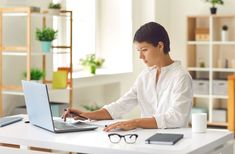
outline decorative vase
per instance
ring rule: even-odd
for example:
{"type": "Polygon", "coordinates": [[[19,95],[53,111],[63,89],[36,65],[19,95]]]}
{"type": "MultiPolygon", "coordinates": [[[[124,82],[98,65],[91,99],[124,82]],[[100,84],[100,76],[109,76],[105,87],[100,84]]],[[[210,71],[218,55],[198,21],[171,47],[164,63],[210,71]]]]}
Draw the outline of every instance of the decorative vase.
{"type": "Polygon", "coordinates": [[[215,15],[217,11],[217,8],[215,7],[211,7],[210,10],[212,15],[215,15]]]}
{"type": "Polygon", "coordinates": [[[96,66],[94,65],[90,65],[89,68],[90,73],[92,74],[96,74],[96,66]]]}
{"type": "Polygon", "coordinates": [[[42,49],[43,52],[45,53],[49,53],[50,51],[51,46],[52,42],[50,41],[41,41],[42,49]]]}
{"type": "Polygon", "coordinates": [[[226,30],[221,30],[221,41],[228,41],[228,31],[226,30]]]}

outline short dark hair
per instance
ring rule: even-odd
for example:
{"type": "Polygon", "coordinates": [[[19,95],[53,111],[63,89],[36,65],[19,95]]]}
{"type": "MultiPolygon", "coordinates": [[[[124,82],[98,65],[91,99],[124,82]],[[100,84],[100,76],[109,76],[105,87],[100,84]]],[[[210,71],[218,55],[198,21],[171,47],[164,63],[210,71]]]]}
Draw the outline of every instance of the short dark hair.
{"type": "Polygon", "coordinates": [[[170,50],[170,42],[169,37],[167,32],[163,26],[155,22],[150,22],[141,26],[136,32],[134,37],[133,42],[146,42],[152,44],[153,46],[157,46],[158,42],[160,41],[164,43],[164,53],[167,54],[170,50]]]}

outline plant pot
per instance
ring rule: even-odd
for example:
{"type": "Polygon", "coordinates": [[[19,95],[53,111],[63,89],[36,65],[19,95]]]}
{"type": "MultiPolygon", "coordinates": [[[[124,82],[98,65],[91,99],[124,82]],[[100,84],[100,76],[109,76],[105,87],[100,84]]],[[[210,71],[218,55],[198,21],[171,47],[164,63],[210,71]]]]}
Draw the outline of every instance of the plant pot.
{"type": "Polygon", "coordinates": [[[48,13],[52,15],[59,15],[60,13],[60,9],[48,9],[48,13]]]}
{"type": "Polygon", "coordinates": [[[89,70],[91,74],[96,74],[96,66],[95,65],[91,65],[90,67],[89,65],[89,70]]]}
{"type": "Polygon", "coordinates": [[[212,15],[215,15],[217,11],[217,8],[215,7],[211,7],[210,10],[212,15]]]}
{"type": "Polygon", "coordinates": [[[45,53],[49,53],[50,51],[51,46],[52,42],[50,41],[41,41],[42,49],[43,52],[45,53]]]}

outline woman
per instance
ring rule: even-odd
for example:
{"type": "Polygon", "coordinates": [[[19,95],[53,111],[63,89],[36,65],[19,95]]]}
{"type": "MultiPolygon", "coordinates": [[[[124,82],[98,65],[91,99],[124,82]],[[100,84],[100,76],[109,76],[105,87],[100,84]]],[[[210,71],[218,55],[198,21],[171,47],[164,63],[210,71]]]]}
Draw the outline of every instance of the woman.
{"type": "Polygon", "coordinates": [[[133,42],[139,54],[139,58],[146,64],[148,68],[144,69],[137,78],[133,86],[126,94],[116,101],[110,104],[105,106],[99,110],[91,112],[85,112],[75,109],[67,109],[63,115],[64,121],[68,116],[72,116],[76,119],[80,119],[83,117],[94,120],[104,120],[120,118],[123,114],[127,113],[137,105],[139,105],[141,110],[141,118],[117,122],[109,125],[103,130],[108,132],[114,129],[129,130],[137,128],[170,128],[183,127],[187,126],[188,119],[191,112],[192,98],[192,80],[189,74],[180,64],[180,62],[172,60],[169,54],[170,50],[170,41],[166,30],[159,23],[151,22],[140,27],[135,34],[133,42]],[[70,114],[75,112],[75,115],[70,114]]]}

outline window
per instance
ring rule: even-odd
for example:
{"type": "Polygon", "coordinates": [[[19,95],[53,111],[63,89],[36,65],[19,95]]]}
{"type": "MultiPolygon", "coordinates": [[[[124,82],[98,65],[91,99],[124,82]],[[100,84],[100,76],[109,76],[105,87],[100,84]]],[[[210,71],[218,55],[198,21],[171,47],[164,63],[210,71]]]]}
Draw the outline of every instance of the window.
{"type": "Polygon", "coordinates": [[[67,0],[66,3],[66,8],[73,11],[73,67],[75,70],[78,69],[79,63],[79,59],[85,57],[85,55],[92,53],[95,53],[95,49],[96,47],[95,43],[96,37],[96,1],[94,0],[67,0]]]}
{"type": "Polygon", "coordinates": [[[105,59],[104,67],[97,72],[101,74],[112,74],[119,73],[128,72],[132,71],[132,0],[104,0],[100,1],[92,0],[66,0],[66,8],[73,11],[73,65],[74,71],[79,70],[79,59],[84,58],[88,54],[95,53],[99,57],[101,57],[105,59]]]}

